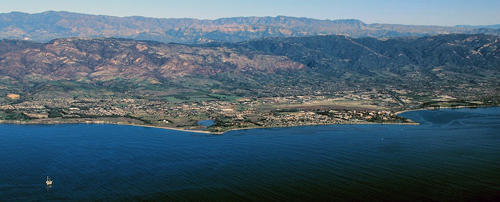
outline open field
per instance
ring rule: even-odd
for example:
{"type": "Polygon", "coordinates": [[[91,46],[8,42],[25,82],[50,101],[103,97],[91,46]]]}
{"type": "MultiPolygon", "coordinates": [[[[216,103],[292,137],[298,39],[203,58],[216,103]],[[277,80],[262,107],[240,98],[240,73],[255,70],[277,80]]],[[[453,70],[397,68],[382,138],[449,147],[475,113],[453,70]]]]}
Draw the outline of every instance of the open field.
{"type": "Polygon", "coordinates": [[[269,105],[263,104],[258,106],[258,108],[263,110],[282,109],[299,109],[308,110],[312,109],[327,110],[343,109],[352,110],[384,110],[385,108],[369,103],[365,101],[360,101],[341,99],[334,99],[330,100],[326,100],[312,101],[304,103],[298,104],[275,104],[269,105]]]}

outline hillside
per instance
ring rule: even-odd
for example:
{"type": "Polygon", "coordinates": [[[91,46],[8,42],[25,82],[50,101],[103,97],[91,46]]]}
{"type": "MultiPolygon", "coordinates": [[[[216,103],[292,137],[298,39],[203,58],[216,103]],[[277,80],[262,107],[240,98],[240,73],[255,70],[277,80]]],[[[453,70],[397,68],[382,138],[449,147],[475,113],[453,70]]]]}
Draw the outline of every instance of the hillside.
{"type": "Polygon", "coordinates": [[[356,39],[343,36],[326,36],[283,38],[269,38],[237,43],[214,43],[196,46],[109,38],[97,38],[93,39],[79,38],[59,39],[46,43],[12,40],[1,40],[0,45],[0,87],[4,95],[8,93],[46,95],[42,87],[51,82],[70,82],[74,84],[64,87],[68,92],[75,84],[87,86],[84,88],[107,89],[116,93],[142,94],[144,89],[162,93],[152,94],[173,94],[183,91],[221,92],[243,96],[308,94],[319,91],[330,93],[340,90],[347,90],[368,88],[381,89],[405,89],[420,92],[439,92],[462,97],[498,97],[498,80],[500,68],[500,37],[485,35],[444,35],[431,37],[386,39],[364,38],[356,39]]]}
{"type": "Polygon", "coordinates": [[[0,38],[32,40],[42,42],[47,42],[57,38],[82,37],[109,37],[126,38],[140,40],[149,40],[193,44],[205,43],[214,41],[223,42],[236,42],[267,37],[292,37],[326,35],[343,35],[356,38],[365,37],[385,38],[390,37],[413,36],[426,36],[430,35],[459,33],[474,34],[485,33],[483,34],[500,35],[500,30],[487,28],[465,27],[422,26],[383,24],[367,24],[355,19],[341,20],[322,20],[282,16],[272,17],[238,17],[213,20],[181,19],[163,19],[140,17],[119,17],[48,11],[43,13],[31,14],[16,12],[0,14],[0,38]]]}

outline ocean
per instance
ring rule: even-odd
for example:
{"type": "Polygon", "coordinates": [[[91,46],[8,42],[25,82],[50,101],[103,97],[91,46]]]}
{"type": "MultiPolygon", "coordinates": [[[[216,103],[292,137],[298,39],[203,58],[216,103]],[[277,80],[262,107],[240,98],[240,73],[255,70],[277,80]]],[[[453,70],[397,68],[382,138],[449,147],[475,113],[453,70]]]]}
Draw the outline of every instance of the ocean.
{"type": "Polygon", "coordinates": [[[330,125],[240,130],[217,135],[134,126],[94,124],[46,125],[0,125],[0,201],[313,201],[500,201],[500,107],[486,108],[426,110],[406,112],[400,115],[421,123],[420,125],[330,125]],[[44,184],[47,176],[53,178],[53,185],[49,187],[44,184]]]}

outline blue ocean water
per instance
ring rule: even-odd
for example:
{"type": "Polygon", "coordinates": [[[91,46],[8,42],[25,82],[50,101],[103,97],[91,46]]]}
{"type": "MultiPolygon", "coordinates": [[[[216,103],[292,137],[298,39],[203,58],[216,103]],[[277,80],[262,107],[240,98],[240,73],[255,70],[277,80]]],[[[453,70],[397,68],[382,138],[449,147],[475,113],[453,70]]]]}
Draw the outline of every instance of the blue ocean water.
{"type": "Polygon", "coordinates": [[[475,109],[457,109],[427,110],[408,112],[401,115],[421,123],[421,125],[338,125],[242,130],[216,135],[131,126],[74,124],[70,125],[0,125],[0,201],[309,201],[313,200],[330,201],[500,201],[500,108],[479,108],[475,109]],[[50,188],[45,185],[46,175],[55,180],[50,188]]]}

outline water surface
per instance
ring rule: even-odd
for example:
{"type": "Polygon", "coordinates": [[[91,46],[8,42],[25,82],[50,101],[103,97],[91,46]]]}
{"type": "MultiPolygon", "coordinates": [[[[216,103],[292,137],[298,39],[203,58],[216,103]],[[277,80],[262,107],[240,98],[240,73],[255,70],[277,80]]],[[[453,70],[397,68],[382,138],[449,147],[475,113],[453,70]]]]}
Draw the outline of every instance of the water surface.
{"type": "Polygon", "coordinates": [[[121,201],[125,200],[198,201],[302,201],[319,200],[342,201],[472,201],[481,200],[498,201],[500,197],[500,108],[480,108],[476,109],[450,109],[407,112],[403,116],[422,123],[420,125],[339,125],[260,129],[233,131],[220,135],[212,135],[133,126],[76,124],[72,125],[0,125],[0,201],[121,201]],[[45,186],[46,175],[55,180],[51,188],[45,186]]]}

